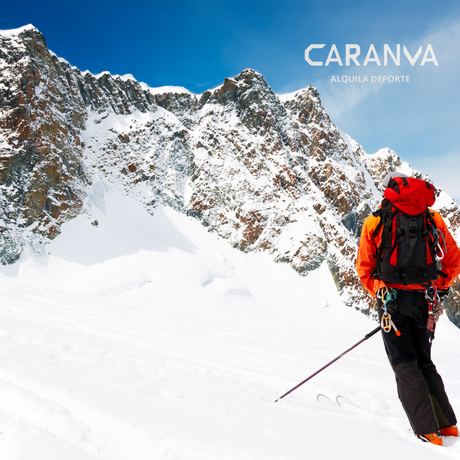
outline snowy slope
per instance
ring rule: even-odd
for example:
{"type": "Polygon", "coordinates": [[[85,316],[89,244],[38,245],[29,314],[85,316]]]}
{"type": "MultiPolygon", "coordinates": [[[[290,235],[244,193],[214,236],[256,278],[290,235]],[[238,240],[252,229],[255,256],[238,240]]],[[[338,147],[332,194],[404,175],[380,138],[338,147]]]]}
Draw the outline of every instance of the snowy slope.
{"type": "MultiPolygon", "coordinates": [[[[379,336],[373,337],[276,405],[274,400],[374,329],[376,324],[357,311],[343,306],[326,265],[302,278],[285,264],[276,264],[264,253],[243,253],[230,247],[226,241],[206,231],[198,222],[169,208],[158,207],[153,217],[135,199],[123,196],[102,179],[94,181],[82,214],[62,226],[62,233],[38,255],[36,250],[24,252],[18,263],[0,269],[0,340],[0,458],[11,460],[149,460],[153,459],[240,460],[353,459],[398,457],[423,459],[460,458],[460,442],[449,438],[443,447],[427,446],[414,438],[396,395],[394,380],[379,336]],[[318,403],[315,397],[320,391],[332,397],[342,393],[362,408],[339,408],[318,403]]],[[[434,356],[454,406],[460,411],[460,375],[457,352],[459,341],[458,328],[442,317],[434,347],[434,356]]]]}

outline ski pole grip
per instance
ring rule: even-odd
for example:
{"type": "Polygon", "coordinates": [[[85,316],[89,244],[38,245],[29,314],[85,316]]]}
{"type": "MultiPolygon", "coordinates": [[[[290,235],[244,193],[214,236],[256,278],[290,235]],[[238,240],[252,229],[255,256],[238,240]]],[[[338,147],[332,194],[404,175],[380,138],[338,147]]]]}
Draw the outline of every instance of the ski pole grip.
{"type": "Polygon", "coordinates": [[[372,331],[365,335],[365,339],[368,339],[378,332],[381,328],[380,324],[379,326],[372,331]]]}

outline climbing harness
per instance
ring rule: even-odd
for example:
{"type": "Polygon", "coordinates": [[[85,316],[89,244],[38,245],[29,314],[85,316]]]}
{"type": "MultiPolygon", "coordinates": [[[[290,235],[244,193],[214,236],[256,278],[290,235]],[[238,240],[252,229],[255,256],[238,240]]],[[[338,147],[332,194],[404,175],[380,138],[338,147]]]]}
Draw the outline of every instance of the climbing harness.
{"type": "Polygon", "coordinates": [[[391,314],[396,310],[396,305],[394,302],[397,296],[397,290],[390,288],[386,287],[380,289],[377,293],[377,298],[382,299],[382,307],[384,311],[381,320],[381,328],[387,333],[389,333],[392,327],[394,329],[397,336],[401,336],[401,332],[398,329],[394,323],[391,318],[391,314]]]}

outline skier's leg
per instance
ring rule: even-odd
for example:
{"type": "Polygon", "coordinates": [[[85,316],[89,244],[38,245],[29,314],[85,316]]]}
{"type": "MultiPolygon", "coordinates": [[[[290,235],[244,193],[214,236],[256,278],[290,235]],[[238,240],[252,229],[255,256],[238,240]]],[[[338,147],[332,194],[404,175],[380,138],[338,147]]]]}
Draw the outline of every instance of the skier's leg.
{"type": "MultiPolygon", "coordinates": [[[[425,434],[437,432],[440,428],[433,407],[429,387],[421,370],[418,365],[417,358],[417,352],[413,344],[412,329],[412,325],[413,319],[398,312],[394,312],[391,316],[401,333],[398,337],[392,329],[389,333],[382,332],[385,347],[392,367],[396,376],[398,395],[413,429],[416,434],[425,434]]],[[[382,312],[380,308],[379,315],[381,317],[382,312]]]]}
{"type": "Polygon", "coordinates": [[[431,345],[429,341],[429,334],[426,328],[426,322],[419,320],[413,329],[413,336],[416,343],[417,359],[418,365],[428,385],[435,413],[440,427],[442,428],[453,425],[457,423],[456,417],[445,390],[443,381],[431,359],[431,345]]]}

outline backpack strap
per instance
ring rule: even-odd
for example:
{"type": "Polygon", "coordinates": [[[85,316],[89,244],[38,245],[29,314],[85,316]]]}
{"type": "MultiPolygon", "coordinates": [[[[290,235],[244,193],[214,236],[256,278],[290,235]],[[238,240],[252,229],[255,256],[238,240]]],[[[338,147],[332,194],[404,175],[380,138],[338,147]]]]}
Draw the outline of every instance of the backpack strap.
{"type": "Polygon", "coordinates": [[[385,198],[382,202],[381,207],[374,212],[373,213],[374,217],[380,217],[380,220],[372,235],[375,238],[378,234],[382,227],[387,221],[387,220],[391,214],[392,207],[390,202],[386,199],[385,198]]]}
{"type": "Polygon", "coordinates": [[[375,238],[378,234],[383,225],[383,217],[386,212],[388,212],[380,207],[379,209],[373,212],[373,216],[375,217],[379,217],[380,218],[379,222],[377,226],[372,234],[373,237],[375,238]]]}
{"type": "Polygon", "coordinates": [[[417,224],[417,218],[413,217],[409,218],[408,228],[409,248],[407,252],[407,256],[405,260],[402,262],[406,262],[409,260],[413,253],[415,248],[419,232],[420,233],[421,233],[419,228],[417,224]]]}
{"type": "Polygon", "coordinates": [[[392,234],[392,229],[394,217],[398,214],[398,212],[391,204],[387,199],[382,202],[382,207],[373,213],[373,216],[380,217],[380,221],[377,226],[372,235],[375,239],[383,225],[383,231],[381,237],[381,242],[376,255],[376,259],[377,263],[372,275],[374,277],[379,278],[379,262],[382,257],[384,250],[390,248],[390,256],[396,248],[399,238],[398,232],[396,232],[393,244],[391,246],[387,246],[388,236],[392,234]]]}

